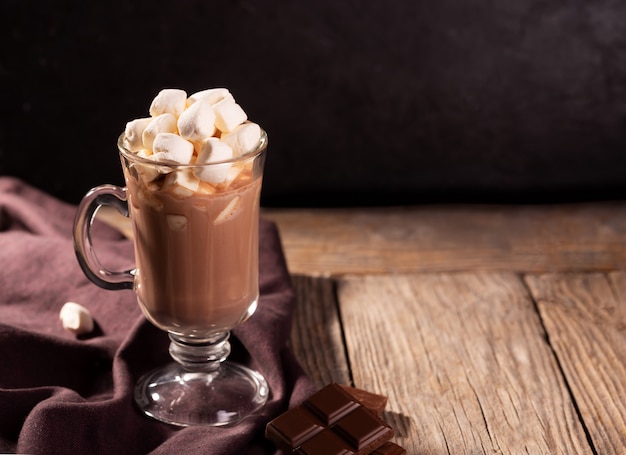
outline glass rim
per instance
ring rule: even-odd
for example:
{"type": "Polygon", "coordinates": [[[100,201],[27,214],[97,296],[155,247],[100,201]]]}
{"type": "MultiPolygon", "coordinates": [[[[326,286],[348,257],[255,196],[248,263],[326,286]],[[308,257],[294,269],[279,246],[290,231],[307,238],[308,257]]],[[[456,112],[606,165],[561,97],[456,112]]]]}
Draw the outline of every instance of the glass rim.
{"type": "Polygon", "coordinates": [[[230,164],[235,164],[248,161],[257,157],[266,150],[268,142],[268,137],[266,131],[261,127],[261,136],[256,147],[248,152],[235,158],[207,163],[180,163],[172,161],[156,161],[149,158],[142,157],[127,149],[124,144],[125,132],[121,133],[117,141],[117,146],[120,154],[127,159],[132,162],[151,166],[166,167],[173,169],[179,169],[205,167],[209,167],[217,165],[230,164]]]}

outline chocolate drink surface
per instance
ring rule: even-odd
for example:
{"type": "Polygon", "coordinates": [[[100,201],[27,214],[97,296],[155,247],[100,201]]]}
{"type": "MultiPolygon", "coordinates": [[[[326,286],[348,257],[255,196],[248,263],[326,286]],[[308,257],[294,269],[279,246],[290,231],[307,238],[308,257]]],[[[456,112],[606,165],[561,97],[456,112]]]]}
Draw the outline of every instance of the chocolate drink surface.
{"type": "MultiPolygon", "coordinates": [[[[146,184],[139,174],[128,170],[126,177],[130,215],[133,220],[135,243],[136,275],[135,286],[139,303],[147,318],[160,328],[176,333],[200,338],[233,328],[254,313],[259,293],[258,280],[258,226],[261,177],[246,167],[226,188],[212,187],[182,196],[170,190],[165,179],[172,179],[172,173],[163,178],[164,182],[157,181],[146,184]]],[[[188,172],[183,168],[172,172],[188,172]]]]}

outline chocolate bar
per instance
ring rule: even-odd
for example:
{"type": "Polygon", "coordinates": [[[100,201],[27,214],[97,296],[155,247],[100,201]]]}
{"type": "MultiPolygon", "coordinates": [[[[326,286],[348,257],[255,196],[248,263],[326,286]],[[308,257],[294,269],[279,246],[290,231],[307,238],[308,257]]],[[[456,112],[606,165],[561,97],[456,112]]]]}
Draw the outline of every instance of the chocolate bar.
{"type": "Polygon", "coordinates": [[[394,431],[377,414],[366,407],[337,384],[330,384],[311,396],[302,405],[292,408],[266,425],[266,437],[272,441],[286,453],[302,455],[355,455],[368,454],[379,448],[394,435],[394,431]]]}

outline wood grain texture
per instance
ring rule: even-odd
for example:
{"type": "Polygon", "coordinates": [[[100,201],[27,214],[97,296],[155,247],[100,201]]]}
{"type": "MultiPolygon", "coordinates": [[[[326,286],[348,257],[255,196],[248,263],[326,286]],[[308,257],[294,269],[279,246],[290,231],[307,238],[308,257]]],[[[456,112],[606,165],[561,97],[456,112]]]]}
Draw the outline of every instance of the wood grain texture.
{"type": "Polygon", "coordinates": [[[592,454],[571,399],[533,303],[521,279],[512,273],[461,273],[372,276],[349,276],[338,280],[338,291],[347,347],[355,385],[389,396],[388,417],[397,431],[396,441],[407,448],[408,454],[490,454],[495,453],[564,454],[592,454]]]}
{"type": "Polygon", "coordinates": [[[626,264],[626,203],[569,204],[538,206],[423,206],[390,208],[310,209],[281,209],[263,210],[263,216],[276,222],[281,232],[289,268],[293,273],[315,275],[365,274],[490,270],[523,271],[521,272],[611,270],[626,264]]]}
{"type": "Polygon", "coordinates": [[[548,274],[525,277],[540,310],[551,344],[558,358],[566,379],[579,408],[585,424],[598,454],[626,454],[626,364],[626,273],[616,272],[608,275],[599,273],[591,274],[548,274]]]}
{"type": "Polygon", "coordinates": [[[351,383],[348,364],[345,351],[335,292],[335,284],[333,280],[319,277],[293,276],[292,283],[296,294],[297,302],[290,342],[290,346],[303,368],[315,383],[320,388],[332,382],[347,384],[351,383]]]}

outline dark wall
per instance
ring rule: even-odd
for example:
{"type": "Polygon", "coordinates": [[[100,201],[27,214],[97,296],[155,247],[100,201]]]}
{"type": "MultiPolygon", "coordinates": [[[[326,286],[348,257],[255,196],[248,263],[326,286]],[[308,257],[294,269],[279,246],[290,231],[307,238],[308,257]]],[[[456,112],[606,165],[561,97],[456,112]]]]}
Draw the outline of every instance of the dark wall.
{"type": "Polygon", "coordinates": [[[265,127],[271,139],[262,201],[267,205],[383,204],[469,200],[496,201],[535,201],[625,197],[626,181],[626,2],[615,0],[501,0],[402,0],[391,2],[372,0],[317,0],[313,2],[258,0],[180,0],[159,5],[154,1],[2,0],[0,7],[0,174],[18,176],[65,200],[76,202],[88,188],[103,182],[122,183],[114,142],[128,120],[145,115],[152,97],[163,87],[183,88],[189,92],[216,86],[228,87],[253,120],[265,127]]]}

